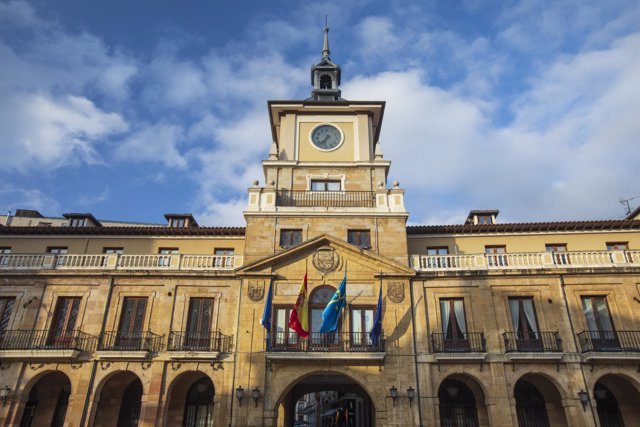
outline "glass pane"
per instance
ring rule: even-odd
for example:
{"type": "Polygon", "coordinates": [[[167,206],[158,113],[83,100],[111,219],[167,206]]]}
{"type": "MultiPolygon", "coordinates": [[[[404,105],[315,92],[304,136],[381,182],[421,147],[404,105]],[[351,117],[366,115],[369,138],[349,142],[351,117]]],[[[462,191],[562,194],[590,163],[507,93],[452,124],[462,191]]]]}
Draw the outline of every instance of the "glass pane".
{"type": "Polygon", "coordinates": [[[365,332],[369,331],[373,328],[374,316],[373,309],[366,309],[368,310],[364,310],[364,316],[365,332]]]}
{"type": "Polygon", "coordinates": [[[614,331],[607,305],[605,297],[599,297],[595,299],[597,315],[598,317],[603,331],[614,331]]]}
{"type": "Polygon", "coordinates": [[[312,181],[311,184],[311,191],[324,191],[325,189],[324,182],[320,181],[312,181]]]}
{"type": "Polygon", "coordinates": [[[327,191],[340,191],[341,189],[341,183],[338,181],[331,181],[327,183],[327,191]]]}
{"type": "Polygon", "coordinates": [[[362,310],[358,309],[355,309],[351,311],[352,322],[352,332],[357,333],[363,332],[362,331],[362,310]]]}
{"type": "Polygon", "coordinates": [[[287,323],[286,314],[286,309],[277,309],[276,314],[276,343],[280,344],[284,342],[285,338],[284,331],[285,333],[287,323]]]}
{"type": "Polygon", "coordinates": [[[593,331],[597,331],[598,329],[595,319],[592,304],[591,298],[587,297],[582,298],[583,309],[587,324],[588,330],[593,331]]]}

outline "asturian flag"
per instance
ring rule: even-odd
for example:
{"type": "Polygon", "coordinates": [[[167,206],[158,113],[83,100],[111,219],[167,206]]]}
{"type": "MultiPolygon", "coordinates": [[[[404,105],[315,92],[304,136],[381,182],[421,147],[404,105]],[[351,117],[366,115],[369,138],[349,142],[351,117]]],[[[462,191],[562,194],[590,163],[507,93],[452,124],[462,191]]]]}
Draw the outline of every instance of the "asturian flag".
{"type": "Polygon", "coordinates": [[[380,286],[379,296],[374,323],[369,335],[370,336],[370,340],[373,346],[376,347],[378,346],[379,339],[382,332],[382,282],[380,286]]]}
{"type": "Polygon", "coordinates": [[[271,330],[272,304],[272,292],[273,280],[272,280],[269,287],[268,293],[264,307],[263,316],[261,320],[261,323],[265,328],[269,333],[271,330]]]}
{"type": "Polygon", "coordinates": [[[342,309],[346,304],[346,283],[347,279],[346,272],[343,281],[330,300],[322,314],[323,319],[323,323],[320,329],[321,333],[335,332],[338,327],[338,323],[342,309]]]}
{"type": "Polygon", "coordinates": [[[306,272],[301,286],[298,297],[291,312],[288,325],[296,332],[299,337],[306,338],[309,336],[308,307],[307,274],[306,272]]]}

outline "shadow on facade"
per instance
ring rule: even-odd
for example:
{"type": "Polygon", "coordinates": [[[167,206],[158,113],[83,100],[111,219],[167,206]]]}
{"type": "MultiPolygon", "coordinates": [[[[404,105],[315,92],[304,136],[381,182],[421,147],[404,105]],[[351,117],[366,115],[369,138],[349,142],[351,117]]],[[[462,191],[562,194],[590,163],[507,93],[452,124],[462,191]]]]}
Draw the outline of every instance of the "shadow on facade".
{"type": "Polygon", "coordinates": [[[93,427],[137,427],[140,414],[143,390],[142,384],[139,378],[134,373],[127,371],[120,371],[108,377],[96,391],[99,395],[96,399],[97,408],[95,414],[93,427]]]}
{"type": "Polygon", "coordinates": [[[35,383],[28,391],[26,402],[22,405],[22,415],[20,419],[20,427],[42,426],[63,427],[68,405],[71,388],[71,384],[69,378],[61,372],[57,371],[45,374],[37,379],[35,383]]]}
{"type": "Polygon", "coordinates": [[[168,426],[201,427],[213,426],[214,397],[215,392],[212,380],[202,372],[190,371],[180,375],[173,381],[168,393],[168,400],[165,406],[165,413],[163,417],[163,425],[168,426]]]}

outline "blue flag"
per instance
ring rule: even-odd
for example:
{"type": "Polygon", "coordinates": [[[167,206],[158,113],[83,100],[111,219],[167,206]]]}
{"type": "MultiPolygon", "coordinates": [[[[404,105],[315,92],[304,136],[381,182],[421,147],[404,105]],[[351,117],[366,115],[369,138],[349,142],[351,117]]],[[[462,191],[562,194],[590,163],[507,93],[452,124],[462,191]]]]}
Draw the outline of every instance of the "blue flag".
{"type": "Polygon", "coordinates": [[[330,300],[322,314],[323,319],[323,323],[320,329],[320,333],[326,333],[336,331],[338,327],[338,323],[342,309],[346,304],[346,282],[347,278],[345,273],[344,279],[339,287],[330,300]]]}
{"type": "Polygon", "coordinates": [[[273,281],[271,281],[270,285],[264,308],[263,316],[261,320],[261,324],[265,327],[268,332],[270,332],[271,328],[272,304],[272,289],[273,281]]]}
{"type": "Polygon", "coordinates": [[[378,346],[380,336],[382,332],[382,284],[380,284],[379,298],[377,306],[376,313],[373,326],[369,334],[371,343],[374,347],[378,346]]]}

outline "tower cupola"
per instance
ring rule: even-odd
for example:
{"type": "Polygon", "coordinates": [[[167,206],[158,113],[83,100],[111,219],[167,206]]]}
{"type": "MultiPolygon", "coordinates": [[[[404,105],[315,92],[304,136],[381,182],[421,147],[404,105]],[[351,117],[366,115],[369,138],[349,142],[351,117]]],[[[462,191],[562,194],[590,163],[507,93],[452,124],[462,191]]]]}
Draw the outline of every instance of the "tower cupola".
{"type": "Polygon", "coordinates": [[[328,39],[329,27],[325,24],[324,33],[324,38],[322,54],[323,56],[321,60],[318,64],[312,66],[311,71],[311,83],[313,87],[311,100],[322,101],[334,101],[341,100],[341,92],[339,88],[341,76],[341,67],[332,62],[330,58],[329,40],[328,39]]]}

